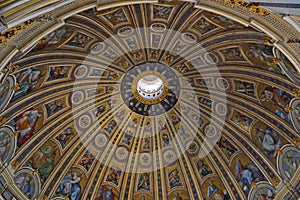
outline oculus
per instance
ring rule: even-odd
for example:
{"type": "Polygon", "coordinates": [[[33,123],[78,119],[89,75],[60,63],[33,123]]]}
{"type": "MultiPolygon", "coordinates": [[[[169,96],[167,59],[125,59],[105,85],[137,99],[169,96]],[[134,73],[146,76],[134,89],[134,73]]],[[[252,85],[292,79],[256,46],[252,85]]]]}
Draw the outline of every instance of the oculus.
{"type": "Polygon", "coordinates": [[[136,113],[146,116],[155,116],[163,114],[167,112],[176,105],[180,94],[180,82],[178,77],[174,70],[163,64],[159,63],[144,63],[134,67],[125,74],[122,80],[121,85],[121,94],[122,98],[125,103],[130,109],[136,113]]]}
{"type": "Polygon", "coordinates": [[[137,90],[140,96],[145,99],[150,100],[154,100],[159,98],[162,94],[164,90],[164,82],[158,76],[154,75],[145,75],[138,81],[137,86],[137,90]]]}

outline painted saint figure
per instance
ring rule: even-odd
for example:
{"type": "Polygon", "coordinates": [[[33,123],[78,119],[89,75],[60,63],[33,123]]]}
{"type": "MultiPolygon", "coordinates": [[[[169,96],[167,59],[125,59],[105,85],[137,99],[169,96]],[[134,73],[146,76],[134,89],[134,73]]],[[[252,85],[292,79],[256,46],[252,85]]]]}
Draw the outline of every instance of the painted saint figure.
{"type": "Polygon", "coordinates": [[[292,177],[296,171],[300,163],[300,154],[294,151],[289,151],[284,155],[283,166],[284,172],[285,174],[289,179],[292,178],[292,177]]]}
{"type": "Polygon", "coordinates": [[[248,194],[251,188],[251,184],[254,182],[257,182],[263,180],[264,178],[260,171],[252,161],[246,164],[248,165],[244,165],[240,162],[242,161],[238,159],[237,158],[235,167],[236,173],[236,178],[241,187],[246,194],[248,194]]]}
{"type": "Polygon", "coordinates": [[[106,180],[107,181],[114,183],[116,185],[120,184],[119,183],[121,172],[122,171],[113,167],[111,167],[109,171],[109,175],[108,173],[106,180]]]}
{"type": "Polygon", "coordinates": [[[179,193],[176,193],[173,200],[183,200],[183,199],[180,195],[179,193]]]}
{"type": "Polygon", "coordinates": [[[11,137],[6,132],[2,131],[0,131],[0,161],[2,162],[6,160],[9,155],[8,155],[10,147],[11,139],[11,137]]]}
{"type": "Polygon", "coordinates": [[[181,125],[178,129],[178,132],[180,136],[181,136],[183,140],[186,140],[189,136],[190,135],[186,133],[186,129],[182,126],[181,125]]]}
{"type": "Polygon", "coordinates": [[[110,188],[106,190],[105,193],[105,200],[114,200],[114,195],[111,188],[110,188]]]}
{"type": "Polygon", "coordinates": [[[255,199],[253,200],[271,200],[275,199],[275,196],[273,192],[268,188],[263,188],[259,189],[255,194],[254,197],[255,199]]]}
{"type": "Polygon", "coordinates": [[[194,121],[197,122],[198,126],[201,127],[202,127],[202,126],[204,123],[203,119],[198,116],[199,115],[193,114],[193,116],[192,116],[194,121]]]}
{"type": "Polygon", "coordinates": [[[177,186],[182,186],[182,183],[179,175],[179,171],[176,169],[172,170],[169,174],[169,178],[170,188],[179,187],[177,186]]]}
{"type": "Polygon", "coordinates": [[[99,195],[94,199],[96,200],[104,200],[103,197],[103,189],[101,186],[99,190],[99,195]]]}
{"type": "Polygon", "coordinates": [[[74,172],[63,178],[56,191],[58,193],[66,196],[69,197],[70,200],[80,200],[81,196],[81,188],[80,184],[81,178],[81,174],[79,171],[78,175],[76,172],[74,172]]]}
{"type": "Polygon", "coordinates": [[[78,47],[84,47],[86,44],[90,39],[90,37],[84,34],[78,32],[67,44],[70,45],[78,47]]]}
{"type": "Polygon", "coordinates": [[[277,115],[288,122],[290,122],[291,121],[289,117],[287,112],[285,110],[291,100],[291,95],[290,95],[284,91],[277,88],[274,88],[270,86],[267,86],[261,93],[261,100],[270,110],[274,111],[276,115],[277,115]]]}
{"type": "Polygon", "coordinates": [[[169,17],[172,10],[172,8],[171,7],[159,6],[153,6],[153,11],[154,17],[159,18],[168,19],[168,17],[169,17]]]}
{"type": "Polygon", "coordinates": [[[16,76],[20,89],[15,92],[13,98],[13,100],[15,100],[27,94],[38,87],[38,83],[42,78],[44,75],[38,68],[34,67],[32,67],[17,73],[15,76],[16,76]]]}
{"type": "Polygon", "coordinates": [[[79,165],[83,166],[88,172],[89,170],[92,165],[95,158],[93,154],[92,152],[91,154],[91,152],[87,150],[85,154],[82,157],[79,163],[79,165]]]}
{"type": "Polygon", "coordinates": [[[196,166],[198,170],[199,174],[201,174],[203,177],[212,173],[213,173],[210,169],[208,165],[203,161],[205,160],[199,160],[196,164],[196,166]]]}
{"type": "Polygon", "coordinates": [[[248,95],[249,96],[255,97],[255,84],[253,83],[237,80],[239,81],[235,81],[236,88],[236,92],[248,95]]]}
{"type": "Polygon", "coordinates": [[[51,80],[61,79],[66,77],[67,76],[68,68],[69,67],[63,66],[54,66],[56,67],[51,67],[50,69],[49,78],[48,76],[48,81],[51,80]]]}
{"type": "Polygon", "coordinates": [[[170,140],[167,134],[165,132],[162,136],[163,144],[164,147],[169,146],[170,146],[170,140]]]}
{"type": "Polygon", "coordinates": [[[66,28],[64,27],[62,28],[57,30],[48,35],[40,41],[38,45],[34,48],[37,50],[42,50],[50,46],[59,44],[62,41],[63,37],[67,32],[66,28]]]}
{"type": "Polygon", "coordinates": [[[63,101],[64,100],[54,100],[54,101],[45,105],[47,112],[47,117],[49,117],[53,115],[63,109],[64,106],[62,105],[64,104],[63,101]]]}
{"type": "Polygon", "coordinates": [[[129,135],[125,133],[125,134],[122,140],[122,143],[126,145],[130,146],[132,142],[133,136],[129,135]]]}
{"type": "Polygon", "coordinates": [[[25,112],[16,117],[13,123],[14,123],[15,130],[19,133],[17,142],[18,146],[20,146],[24,144],[33,134],[36,128],[36,125],[39,118],[42,117],[42,113],[41,115],[37,110],[32,109],[25,112]]]}
{"type": "Polygon", "coordinates": [[[212,30],[217,28],[218,27],[213,24],[209,22],[209,21],[202,17],[202,18],[199,19],[192,28],[196,29],[196,30],[202,34],[204,34],[212,30]]]}
{"type": "Polygon", "coordinates": [[[150,148],[150,142],[151,142],[149,137],[148,137],[144,139],[143,150],[149,150],[150,148]]]}
{"type": "Polygon", "coordinates": [[[142,175],[141,173],[138,183],[138,190],[150,190],[150,178],[148,173],[143,173],[142,175]]]}
{"type": "Polygon", "coordinates": [[[115,25],[119,23],[127,21],[126,15],[125,14],[123,10],[121,9],[120,9],[116,11],[106,15],[103,16],[113,24],[115,25]]]}
{"type": "Polygon", "coordinates": [[[33,181],[32,177],[28,174],[23,173],[21,174],[20,174],[16,177],[15,182],[17,186],[22,192],[25,195],[30,199],[34,197],[34,189],[33,181]]]}
{"type": "Polygon", "coordinates": [[[55,145],[48,143],[46,143],[46,144],[36,151],[30,159],[31,166],[35,169],[38,169],[42,179],[44,181],[46,180],[55,166],[54,159],[56,152],[57,148],[55,145]]]}
{"type": "Polygon", "coordinates": [[[260,143],[264,150],[264,153],[272,158],[276,157],[276,149],[280,148],[281,144],[281,139],[279,134],[272,129],[270,128],[266,128],[268,129],[257,129],[257,135],[259,143],[260,143]]]}
{"type": "Polygon", "coordinates": [[[249,130],[250,127],[252,122],[254,122],[252,121],[254,120],[249,117],[245,115],[241,114],[241,113],[236,111],[235,114],[235,116],[233,116],[233,121],[234,119],[235,123],[242,127],[243,129],[248,130],[249,130]]]}
{"type": "Polygon", "coordinates": [[[220,148],[224,148],[228,154],[230,156],[231,156],[236,152],[238,151],[226,138],[222,137],[221,138],[217,143],[220,148]]]}
{"type": "Polygon", "coordinates": [[[117,124],[115,120],[113,120],[109,122],[108,126],[103,129],[108,132],[110,135],[112,133],[114,129],[117,125],[117,124]]]}
{"type": "Polygon", "coordinates": [[[69,127],[65,130],[55,138],[59,141],[63,148],[64,148],[71,139],[75,135],[74,131],[72,127],[69,127]]]}
{"type": "Polygon", "coordinates": [[[96,197],[95,200],[115,200],[115,196],[112,190],[113,189],[109,187],[107,188],[101,186],[99,192],[99,196],[96,197]]]}
{"type": "Polygon", "coordinates": [[[9,83],[7,80],[2,84],[0,86],[0,106],[5,101],[9,92],[9,83]]]}
{"type": "Polygon", "coordinates": [[[222,194],[219,188],[211,181],[209,181],[209,185],[207,189],[207,197],[210,199],[219,200],[223,200],[222,194]]]}

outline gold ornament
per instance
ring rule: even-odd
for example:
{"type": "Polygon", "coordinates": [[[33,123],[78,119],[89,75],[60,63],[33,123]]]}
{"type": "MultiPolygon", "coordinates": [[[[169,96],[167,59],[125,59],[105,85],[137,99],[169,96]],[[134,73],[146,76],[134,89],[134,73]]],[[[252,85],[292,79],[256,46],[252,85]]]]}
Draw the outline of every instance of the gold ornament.
{"type": "Polygon", "coordinates": [[[13,161],[11,165],[14,170],[16,170],[19,166],[19,164],[17,160],[13,161]]]}
{"type": "Polygon", "coordinates": [[[270,45],[274,43],[273,39],[270,37],[269,36],[265,37],[265,41],[264,39],[266,45],[270,45]]]}
{"type": "Polygon", "coordinates": [[[285,107],[285,111],[290,112],[292,112],[293,109],[291,107],[287,106],[285,107]]]}
{"type": "Polygon", "coordinates": [[[20,132],[13,132],[13,136],[16,137],[18,137],[19,133],[20,132]]]}
{"type": "Polygon", "coordinates": [[[0,124],[4,124],[7,120],[5,117],[1,116],[0,117],[0,124]]]}
{"type": "Polygon", "coordinates": [[[10,73],[12,73],[16,72],[19,68],[19,66],[18,65],[14,65],[9,68],[10,73]]]}
{"type": "Polygon", "coordinates": [[[258,15],[266,16],[270,14],[271,13],[267,10],[261,7],[260,8],[260,4],[256,2],[246,2],[242,0],[227,0],[228,3],[235,5],[248,10],[255,14],[260,14],[258,15]]]}
{"type": "Polygon", "coordinates": [[[166,61],[169,63],[171,63],[173,59],[171,58],[173,57],[170,56],[166,57],[166,61]]]}
{"type": "Polygon", "coordinates": [[[38,169],[34,169],[34,174],[37,175],[38,175],[38,169]]]}
{"type": "Polygon", "coordinates": [[[275,184],[276,186],[280,183],[280,179],[276,177],[276,178],[273,179],[274,186],[275,184]]]}
{"type": "Polygon", "coordinates": [[[251,185],[252,188],[256,188],[257,186],[258,185],[254,182],[252,182],[251,185]]]}
{"type": "Polygon", "coordinates": [[[296,88],[293,90],[293,94],[298,97],[300,97],[300,89],[296,88]]]}
{"type": "Polygon", "coordinates": [[[17,82],[16,85],[15,85],[11,88],[15,91],[19,90],[20,88],[19,84],[17,82]]]}
{"type": "Polygon", "coordinates": [[[297,137],[293,139],[293,143],[297,146],[299,146],[300,144],[300,138],[298,137],[297,137]]]}
{"type": "Polygon", "coordinates": [[[279,58],[275,57],[273,59],[273,63],[277,65],[279,64],[281,60],[279,58]]]}
{"type": "Polygon", "coordinates": [[[276,152],[277,155],[282,154],[282,151],[279,147],[278,149],[277,147],[276,152]]]}
{"type": "Polygon", "coordinates": [[[123,67],[127,67],[128,65],[129,64],[125,61],[121,63],[122,68],[123,67]]]}
{"type": "Polygon", "coordinates": [[[137,53],[136,52],[135,57],[137,60],[141,60],[142,59],[142,55],[139,53],[137,53]]]}
{"type": "Polygon", "coordinates": [[[157,53],[156,52],[152,52],[151,54],[151,58],[152,58],[156,59],[157,57],[157,53]]]}

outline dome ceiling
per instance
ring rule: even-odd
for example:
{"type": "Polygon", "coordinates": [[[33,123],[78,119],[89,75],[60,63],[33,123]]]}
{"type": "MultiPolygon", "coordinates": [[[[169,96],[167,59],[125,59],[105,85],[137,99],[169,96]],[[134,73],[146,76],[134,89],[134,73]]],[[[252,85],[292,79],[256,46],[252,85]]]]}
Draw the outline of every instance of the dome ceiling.
{"type": "Polygon", "coordinates": [[[64,23],[45,34],[25,52],[17,54],[11,61],[11,69],[0,88],[0,126],[0,160],[2,164],[2,195],[6,200],[11,198],[30,199],[135,199],[140,200],[163,199],[274,199],[278,198],[295,199],[300,195],[298,166],[300,162],[299,139],[300,124],[299,71],[292,60],[286,57],[286,52],[276,46],[268,35],[258,29],[224,16],[195,7],[194,3],[177,2],[161,4],[131,4],[103,9],[86,9],[65,19],[64,23]],[[12,184],[5,187],[7,181],[12,184]]]}

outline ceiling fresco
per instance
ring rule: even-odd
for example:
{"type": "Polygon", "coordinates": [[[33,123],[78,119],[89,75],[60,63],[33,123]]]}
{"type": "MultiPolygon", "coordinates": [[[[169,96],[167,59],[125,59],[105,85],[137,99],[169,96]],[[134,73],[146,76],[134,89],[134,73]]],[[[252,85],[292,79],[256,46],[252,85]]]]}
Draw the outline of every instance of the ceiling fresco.
{"type": "Polygon", "coordinates": [[[173,200],[205,199],[220,200],[238,199],[245,200],[275,199],[296,200],[300,195],[299,176],[300,152],[299,148],[300,114],[300,71],[282,50],[273,45],[268,35],[254,27],[244,25],[225,16],[194,7],[193,3],[177,2],[161,4],[132,4],[108,8],[104,10],[86,9],[65,19],[63,24],[43,36],[27,51],[16,55],[11,61],[13,68],[0,86],[0,130],[1,194],[4,199],[68,199],[73,200],[88,199],[99,200],[132,199],[137,200],[168,199],[173,200]],[[138,80],[147,75],[158,77],[164,82],[164,92],[154,100],[144,99],[137,91],[138,80]]]}

